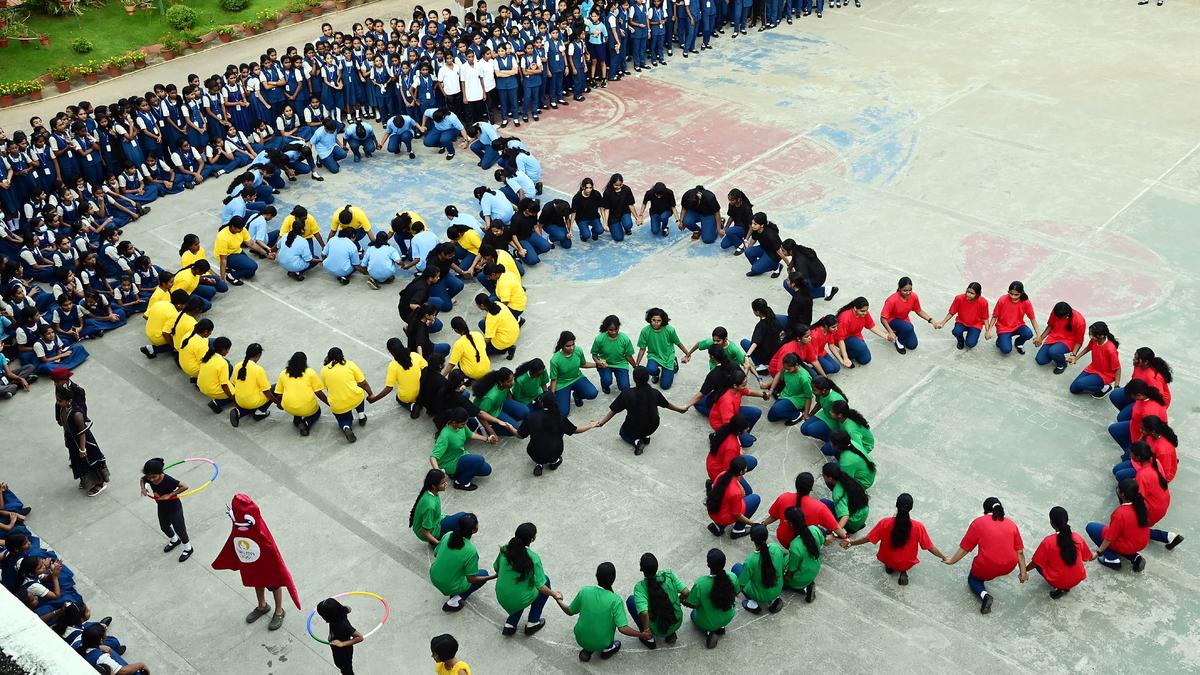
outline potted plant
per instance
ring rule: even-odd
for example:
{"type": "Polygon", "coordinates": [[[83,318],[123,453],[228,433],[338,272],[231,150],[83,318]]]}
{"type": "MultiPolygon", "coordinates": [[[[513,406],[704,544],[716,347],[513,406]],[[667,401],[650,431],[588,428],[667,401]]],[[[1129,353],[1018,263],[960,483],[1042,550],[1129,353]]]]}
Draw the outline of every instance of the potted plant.
{"type": "Polygon", "coordinates": [[[50,67],[49,71],[58,92],[63,93],[69,92],[71,88],[70,80],[72,73],[71,66],[61,65],[50,67]]]}
{"type": "Polygon", "coordinates": [[[92,84],[98,82],[98,73],[101,68],[98,62],[94,60],[89,60],[79,64],[75,68],[76,73],[82,76],[87,84],[92,84]]]}
{"type": "Polygon", "coordinates": [[[203,42],[201,36],[190,30],[185,30],[180,35],[180,41],[195,50],[199,50],[203,46],[203,42]]]}
{"type": "Polygon", "coordinates": [[[123,66],[126,65],[124,61],[124,55],[114,55],[104,61],[104,67],[107,74],[111,77],[115,77],[121,74],[123,66]]]}
{"type": "Polygon", "coordinates": [[[256,16],[262,23],[262,30],[274,30],[278,25],[277,19],[278,17],[276,12],[272,10],[263,10],[256,16]]]}
{"type": "Polygon", "coordinates": [[[263,29],[263,22],[258,19],[254,19],[247,22],[242,25],[243,30],[246,35],[251,37],[255,35],[263,29]]]}
{"type": "Polygon", "coordinates": [[[164,60],[171,60],[182,51],[182,46],[179,40],[171,34],[167,34],[162,37],[160,54],[164,60]]]}
{"type": "Polygon", "coordinates": [[[303,0],[290,0],[285,6],[284,8],[289,14],[293,23],[301,23],[304,19],[304,13],[307,7],[303,0]]]}
{"type": "Polygon", "coordinates": [[[324,12],[321,0],[305,0],[305,4],[312,16],[319,16],[324,12]]]}
{"type": "Polygon", "coordinates": [[[123,0],[123,6],[124,10],[128,16],[134,15],[138,5],[137,0],[123,0]]]}
{"type": "Polygon", "coordinates": [[[217,28],[215,31],[218,38],[222,43],[228,43],[232,41],[236,33],[236,28],[231,25],[224,25],[217,28]]]}
{"type": "Polygon", "coordinates": [[[142,49],[136,49],[126,53],[126,58],[133,64],[136,69],[144,68],[146,66],[147,52],[142,49]]]}
{"type": "Polygon", "coordinates": [[[38,40],[42,46],[50,46],[50,37],[45,34],[38,34],[38,40]]]}
{"type": "Polygon", "coordinates": [[[15,95],[26,95],[29,99],[34,101],[42,99],[42,84],[40,80],[35,79],[31,80],[19,81],[15,83],[15,95]]]}
{"type": "Polygon", "coordinates": [[[12,105],[15,97],[16,83],[6,82],[0,82],[0,108],[8,107],[12,105]]]}

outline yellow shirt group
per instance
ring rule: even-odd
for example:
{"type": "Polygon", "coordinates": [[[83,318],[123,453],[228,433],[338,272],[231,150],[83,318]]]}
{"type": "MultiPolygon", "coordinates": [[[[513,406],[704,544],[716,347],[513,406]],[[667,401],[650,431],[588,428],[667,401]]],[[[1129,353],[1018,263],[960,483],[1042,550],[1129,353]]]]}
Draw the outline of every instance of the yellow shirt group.
{"type": "Polygon", "coordinates": [[[210,342],[204,337],[193,332],[186,340],[178,351],[178,362],[181,369],[191,378],[197,377],[201,367],[201,360],[208,350],[210,342]]]}
{"type": "Polygon", "coordinates": [[[495,315],[488,313],[485,317],[485,337],[489,338],[496,349],[507,349],[515,344],[519,336],[520,329],[519,324],[509,309],[505,305],[500,305],[500,311],[495,315]]]}
{"type": "Polygon", "coordinates": [[[404,368],[394,360],[389,363],[385,385],[391,387],[395,390],[397,400],[403,403],[411,403],[416,400],[420,390],[420,379],[422,371],[427,365],[426,358],[414,352],[410,356],[412,367],[404,368]]]}
{"type": "Polygon", "coordinates": [[[190,295],[195,291],[199,284],[201,275],[197,275],[189,268],[185,268],[175,274],[172,286],[170,291],[182,290],[190,295]]]}
{"type": "Polygon", "coordinates": [[[326,365],[321,370],[320,378],[324,384],[330,409],[334,414],[340,414],[348,412],[356,408],[365,399],[365,393],[358,383],[365,380],[365,374],[353,361],[347,360],[343,363],[326,365]]]}
{"type": "Polygon", "coordinates": [[[474,229],[469,229],[460,236],[456,243],[465,250],[473,254],[478,255],[482,240],[479,234],[474,229]]]}
{"type": "Polygon", "coordinates": [[[309,417],[318,411],[319,405],[315,393],[324,389],[321,379],[313,369],[307,368],[300,377],[293,377],[288,374],[286,369],[280,373],[274,389],[275,393],[281,396],[282,408],[288,413],[297,417],[309,417]]]}
{"type": "Polygon", "coordinates": [[[453,343],[448,359],[449,363],[459,368],[469,378],[476,380],[490,372],[491,368],[490,359],[486,351],[486,344],[481,334],[477,332],[470,332],[469,335],[461,336],[453,343]]]}
{"type": "Polygon", "coordinates": [[[205,362],[201,363],[197,377],[197,386],[201,393],[211,399],[218,400],[228,399],[228,396],[221,385],[228,386],[230,390],[234,390],[229,377],[229,362],[219,354],[214,354],[205,362]]]}
{"type": "Polygon", "coordinates": [[[167,301],[170,305],[170,291],[159,286],[155,288],[148,300],[146,306],[148,308],[161,301],[167,301]]]}
{"type": "Polygon", "coordinates": [[[330,230],[331,234],[342,229],[358,229],[369,233],[371,230],[371,225],[364,211],[357,206],[351,206],[349,210],[351,214],[351,222],[347,224],[341,224],[340,216],[344,209],[337,209],[333,216],[330,230]]]}
{"type": "Polygon", "coordinates": [[[145,330],[147,338],[153,346],[161,346],[168,341],[163,337],[163,332],[168,332],[171,325],[179,312],[169,300],[150,304],[144,314],[146,322],[145,330]]]}
{"type": "Polygon", "coordinates": [[[176,314],[176,319],[172,319],[168,326],[169,327],[173,326],[172,332],[173,340],[173,345],[178,352],[183,347],[183,341],[192,333],[197,322],[196,318],[184,312],[181,311],[176,314]]]}
{"type": "Polygon", "coordinates": [[[251,239],[248,231],[245,227],[239,232],[234,234],[229,227],[224,227],[217,232],[214,247],[214,252],[218,257],[234,255],[242,252],[243,246],[248,245],[251,239]]]}
{"type": "Polygon", "coordinates": [[[194,253],[189,250],[185,250],[181,255],[180,259],[181,263],[181,267],[188,267],[198,260],[205,259],[207,258],[207,254],[203,246],[200,246],[198,250],[194,253]]]}
{"type": "Polygon", "coordinates": [[[238,406],[244,409],[257,409],[267,403],[268,399],[265,393],[271,386],[264,369],[256,361],[245,361],[246,378],[236,377],[242,366],[240,363],[235,367],[234,382],[235,401],[238,406]]]}
{"type": "Polygon", "coordinates": [[[496,297],[503,303],[512,310],[522,312],[526,309],[527,296],[521,282],[520,277],[512,272],[506,271],[501,274],[496,283],[495,290],[496,297]]]}
{"type": "MultiPolygon", "coordinates": [[[[304,229],[298,235],[308,240],[319,233],[319,228],[315,219],[310,213],[304,223],[304,229]]],[[[291,231],[295,222],[295,217],[290,214],[283,219],[280,230],[280,238],[284,239],[291,231]]]]}

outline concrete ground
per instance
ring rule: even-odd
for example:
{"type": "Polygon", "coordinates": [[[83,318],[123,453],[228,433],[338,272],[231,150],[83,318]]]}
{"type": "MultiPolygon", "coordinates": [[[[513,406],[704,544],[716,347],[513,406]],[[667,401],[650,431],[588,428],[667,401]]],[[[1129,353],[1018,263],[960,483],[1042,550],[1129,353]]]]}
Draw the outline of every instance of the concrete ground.
{"type": "MultiPolygon", "coordinates": [[[[94,501],[80,496],[62,465],[61,433],[50,420],[51,387],[41,384],[3,406],[7,425],[36,420],[4,451],[4,476],[37,511],[30,523],[69,560],[98,612],[111,615],[132,656],[169,673],[319,673],[332,671],[328,650],[305,636],[304,619],[320,598],[348,590],[369,590],[388,598],[392,620],[355,652],[360,673],[427,672],[429,637],[452,631],[476,672],[780,672],[797,658],[831,660],[846,672],[1200,671],[1193,522],[1200,512],[1188,447],[1195,432],[1199,345],[1186,337],[1200,292],[1195,223],[1200,219],[1199,17],[1182,3],[867,3],[733,42],[593,95],[519,132],[546,166],[549,193],[572,191],[583,174],[601,183],[616,170],[639,194],[656,179],[680,192],[698,182],[722,195],[741,187],[788,234],[821,251],[840,298],[869,297],[877,311],[900,275],[911,275],[928,311],[938,318],[969,280],[981,282],[989,300],[1012,279],[1024,279],[1042,318],[1059,298],[1072,302],[1089,320],[1106,320],[1120,338],[1126,371],[1134,348],[1147,344],[1174,364],[1172,424],[1184,440],[1173,506],[1163,525],[1193,538],[1171,554],[1153,543],[1145,573],[1112,572],[1093,564],[1089,580],[1060,602],[1048,599],[1045,584],[1006,578],[990,586],[997,599],[991,616],[982,617],[965,589],[966,562],[948,570],[928,556],[903,589],[881,571],[870,550],[829,548],[811,605],[792,599],[777,616],[740,613],[716,651],[705,651],[700,635],[686,626],[674,647],[645,651],[634,639],[615,660],[579,665],[569,619],[548,607],[549,625],[536,638],[501,638],[503,615],[490,588],[469,602],[469,611],[447,616],[426,577],[431,552],[412,538],[406,519],[428,459],[430,425],[376,403],[356,445],[346,445],[328,415],[302,440],[280,415],[234,430],[164,360],[145,361],[140,324],[88,345],[94,356],[78,373],[116,482],[94,501]],[[300,588],[304,611],[290,608],[283,631],[241,619],[254,602],[234,575],[207,567],[224,541],[230,525],[222,512],[232,494],[245,491],[258,501],[300,588]],[[214,458],[221,466],[220,480],[185,503],[198,554],[183,566],[161,553],[153,507],[133,487],[140,464],[149,456],[214,458]]],[[[982,501],[997,494],[1020,526],[1030,554],[1049,531],[1047,510],[1059,503],[1069,509],[1075,529],[1106,518],[1115,503],[1110,468],[1119,456],[1105,429],[1116,411],[1108,403],[1066,391],[1075,369],[1057,378],[1029,357],[998,355],[990,342],[969,353],[956,351],[949,332],[918,326],[921,348],[903,358],[872,337],[876,361],[837,378],[878,437],[872,520],[890,514],[895,495],[906,490],[916,498],[915,514],[950,554],[982,501]]],[[[558,471],[534,479],[522,445],[511,440],[484,450],[495,471],[475,493],[448,493],[445,510],[479,513],[481,564],[527,519],[539,526],[536,545],[555,587],[568,596],[591,581],[596,563],[611,559],[618,568],[617,591],[627,594],[637,579],[637,559],[647,549],[688,582],[704,572],[704,552],[715,543],[739,561],[751,549],[748,541],[713,540],[701,505],[707,425],[695,414],[667,416],[647,454],[636,458],[609,427],[568,440],[566,462],[558,471]]],[[[767,297],[782,312],[787,297],[776,281],[745,278],[746,261],[673,236],[667,243],[639,231],[621,246],[608,241],[553,253],[526,277],[531,303],[517,361],[548,356],[559,330],[573,329],[585,343],[606,313],[618,313],[635,335],[645,308],[660,305],[689,344],[718,324],[744,336],[752,326],[749,300],[767,297]]],[[[381,387],[387,360],[382,344],[401,330],[393,309],[397,289],[342,288],[318,269],[301,285],[265,264],[254,282],[221,298],[210,315],[237,355],[250,340],[267,346],[263,362],[273,377],[294,349],[318,361],[327,348],[338,345],[381,387]]],[[[345,202],[364,206],[377,222],[411,207],[442,227],[441,208],[492,182],[462,157],[451,163],[421,151],[415,161],[375,158],[323,183],[301,182],[283,194],[285,204],[304,203],[323,221],[345,202]]],[[[222,183],[155,204],[154,214],[127,230],[157,261],[172,262],[180,237],[194,231],[207,243],[215,229],[222,183]]],[[[797,471],[819,471],[819,449],[795,430],[761,422],[753,452],[762,461],[749,480],[767,502],[789,487],[797,471]]],[[[705,368],[685,365],[668,397],[681,404],[696,390],[705,368]]],[[[355,624],[369,630],[380,614],[369,602],[355,602],[355,624]]],[[[608,396],[572,411],[578,424],[602,416],[608,396]]],[[[207,478],[202,468],[175,474],[194,484],[207,478]]],[[[462,302],[453,313],[476,319],[477,311],[462,302]]]]}

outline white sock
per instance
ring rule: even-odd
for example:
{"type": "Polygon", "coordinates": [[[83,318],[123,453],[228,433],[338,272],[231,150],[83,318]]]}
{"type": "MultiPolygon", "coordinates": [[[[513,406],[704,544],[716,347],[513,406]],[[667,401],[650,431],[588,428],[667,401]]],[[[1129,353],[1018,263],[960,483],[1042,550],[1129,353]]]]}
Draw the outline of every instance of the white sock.
{"type": "Polygon", "coordinates": [[[189,543],[184,544],[183,549],[184,552],[188,552],[192,551],[192,546],[189,541],[189,543]]]}
{"type": "Polygon", "coordinates": [[[179,537],[178,535],[174,535],[170,538],[169,543],[175,543],[179,541],[179,537]]]}
{"type": "Polygon", "coordinates": [[[461,598],[458,594],[450,598],[446,603],[448,605],[452,607],[459,607],[461,603],[461,598]]]}

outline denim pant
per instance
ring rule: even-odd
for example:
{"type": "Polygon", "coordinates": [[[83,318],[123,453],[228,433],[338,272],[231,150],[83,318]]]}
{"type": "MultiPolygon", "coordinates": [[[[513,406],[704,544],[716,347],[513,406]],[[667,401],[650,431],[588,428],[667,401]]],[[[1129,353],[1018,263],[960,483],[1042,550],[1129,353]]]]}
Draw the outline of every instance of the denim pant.
{"type": "Polygon", "coordinates": [[[394,154],[398,154],[402,145],[407,153],[412,153],[412,142],[414,135],[410,130],[404,132],[390,135],[388,139],[387,151],[394,154]]]}
{"type": "Polygon", "coordinates": [[[526,78],[526,84],[524,84],[523,115],[526,118],[540,113],[542,98],[542,90],[543,84],[539,82],[533,85],[528,84],[528,78],[526,78]]]}
{"type": "MultiPolygon", "coordinates": [[[[511,425],[515,428],[518,428],[523,420],[529,415],[529,409],[526,405],[511,399],[506,399],[503,404],[502,409],[496,417],[502,421],[511,425]]],[[[511,436],[511,433],[506,429],[501,427],[496,429],[496,433],[501,436],[511,436]]]]}
{"type": "Polygon", "coordinates": [[[968,574],[967,580],[967,584],[972,593],[973,594],[981,599],[986,590],[985,582],[979,579],[972,574],[968,574]]]}
{"type": "Polygon", "coordinates": [[[556,389],[555,393],[561,415],[567,416],[570,410],[571,403],[573,398],[584,400],[589,400],[597,398],[598,392],[595,386],[586,377],[582,377],[568,387],[556,389]]]}
{"type": "Polygon", "coordinates": [[[967,349],[974,348],[977,344],[981,333],[981,329],[972,327],[965,327],[962,323],[956,322],[953,327],[951,332],[958,342],[965,345],[967,349]]]}
{"type": "MultiPolygon", "coordinates": [[[[529,607],[529,615],[527,621],[530,624],[536,624],[541,620],[544,607],[550,596],[543,593],[539,592],[529,607]]],[[[516,627],[520,621],[525,609],[521,609],[507,616],[505,623],[506,625],[516,627]]],[[[549,576],[546,576],[545,585],[547,588],[551,588],[551,582],[549,576]]]]}
{"type": "Polygon", "coordinates": [[[651,376],[658,375],[660,379],[659,384],[661,390],[667,390],[671,388],[675,374],[675,370],[662,366],[652,358],[647,360],[646,366],[651,376]]]}
{"type": "Polygon", "coordinates": [[[459,521],[467,512],[458,512],[453,514],[444,516],[440,523],[440,532],[443,534],[454,531],[457,527],[459,521]]]}
{"type": "Polygon", "coordinates": [[[708,48],[711,38],[715,31],[716,19],[716,14],[713,12],[702,14],[701,21],[701,26],[704,46],[708,48]]]}
{"type": "MultiPolygon", "coordinates": [[[[744,496],[745,511],[744,515],[748,518],[751,518],[760,506],[761,502],[761,496],[757,494],[748,494],[744,496]]],[[[721,531],[724,532],[726,526],[721,526],[721,531]]]]}
{"type": "Polygon", "coordinates": [[[566,237],[567,232],[565,226],[553,225],[544,225],[543,229],[549,238],[551,242],[565,250],[571,248],[573,240],[566,237]]]}
{"type": "Polygon", "coordinates": [[[802,423],[800,427],[801,434],[823,441],[828,441],[831,430],[825,422],[814,416],[802,423]]]}
{"type": "Polygon", "coordinates": [[[430,148],[439,147],[445,150],[449,156],[454,156],[454,141],[458,132],[453,129],[448,129],[443,131],[439,131],[435,129],[430,129],[426,134],[423,140],[424,146],[430,148]]]}
{"type": "Polygon", "coordinates": [[[801,414],[802,410],[797,408],[793,403],[786,399],[781,399],[774,403],[768,411],[767,416],[768,421],[775,422],[790,420],[795,418],[801,414]]]}
{"type": "Polygon", "coordinates": [[[771,257],[763,247],[759,245],[755,245],[746,249],[744,254],[751,265],[750,276],[758,276],[775,270],[780,264],[780,262],[771,257]]]}
{"type": "Polygon", "coordinates": [[[258,264],[245,253],[238,253],[226,257],[227,272],[236,279],[246,279],[253,278],[258,268],[258,264]]]}
{"type": "Polygon", "coordinates": [[[746,228],[738,225],[728,225],[725,230],[725,234],[721,241],[720,245],[722,249],[734,248],[741,245],[745,242],[746,228]]]}
{"type": "Polygon", "coordinates": [[[1071,350],[1069,344],[1060,342],[1052,344],[1044,344],[1035,355],[1035,362],[1039,365],[1047,365],[1052,361],[1059,367],[1066,367],[1066,362],[1065,357],[1071,350]]]}
{"type": "Polygon", "coordinates": [[[657,34],[652,34],[650,40],[650,61],[656,63],[665,62],[665,34],[661,32],[657,34]]]}
{"type": "Polygon", "coordinates": [[[591,239],[599,239],[600,235],[604,233],[604,226],[601,219],[597,218],[588,220],[577,220],[576,224],[578,228],[581,241],[587,242],[591,239]]]}
{"type": "Polygon", "coordinates": [[[486,144],[481,141],[477,140],[471,144],[470,148],[473,153],[480,158],[482,169],[488,169],[495,165],[500,156],[490,144],[486,144]]]}
{"type": "MultiPolygon", "coordinates": [[[[459,594],[460,601],[464,602],[475,592],[484,586],[486,582],[476,582],[471,584],[467,590],[459,594]]],[[[483,577],[489,574],[488,570],[480,568],[474,576],[483,577]]]]}
{"type": "Polygon", "coordinates": [[[459,460],[453,477],[455,482],[460,485],[467,485],[473,482],[476,477],[483,477],[491,474],[492,468],[482,455],[474,454],[464,454],[459,460]]]}
{"type": "MultiPolygon", "coordinates": [[[[631,53],[634,67],[639,68],[646,65],[646,61],[647,45],[648,41],[647,37],[640,36],[630,37],[631,47],[631,53]]],[[[640,33],[645,29],[639,29],[638,32],[640,33]]]]}
{"type": "Polygon", "coordinates": [[[378,147],[376,141],[371,135],[361,141],[353,136],[346,137],[347,144],[354,157],[355,162],[361,161],[360,151],[368,157],[371,157],[378,147]]]}
{"type": "Polygon", "coordinates": [[[650,213],[650,227],[653,235],[668,236],[669,232],[669,222],[672,215],[671,211],[666,211],[659,213],[650,213]]]}
{"type": "Polygon", "coordinates": [[[525,249],[526,253],[523,259],[525,264],[530,266],[537,265],[540,261],[540,255],[545,253],[551,250],[551,242],[536,232],[531,232],[529,237],[520,241],[521,246],[525,249]]]}
{"type": "Polygon", "coordinates": [[[732,0],[732,27],[734,31],[745,31],[748,17],[751,7],[744,6],[741,0],[732,0]]]}
{"type": "Polygon", "coordinates": [[[803,11],[806,13],[813,9],[819,14],[823,13],[824,0],[802,0],[803,11]]]}
{"type": "MultiPolygon", "coordinates": [[[[1104,524],[1097,522],[1089,522],[1084,529],[1096,546],[1100,546],[1103,541],[1103,534],[1104,524]]],[[[1114,551],[1110,548],[1096,559],[1107,562],[1114,562],[1118,561],[1118,556],[1125,558],[1132,562],[1137,558],[1140,557],[1140,553],[1124,554],[1114,551]]],[[[1166,541],[1165,537],[1158,541],[1166,541]]],[[[1152,540],[1154,531],[1152,529],[1152,540]]]]}
{"type": "Polygon", "coordinates": [[[1136,471],[1131,460],[1125,460],[1113,466],[1113,473],[1115,480],[1120,481],[1135,478],[1136,474],[1136,471]]]}
{"type": "Polygon", "coordinates": [[[1070,386],[1071,393],[1076,394],[1088,393],[1097,394],[1103,391],[1105,384],[1100,376],[1094,373],[1085,372],[1081,372],[1072,382],[1070,386]]]}
{"type": "Polygon", "coordinates": [[[844,339],[847,355],[852,362],[856,362],[861,365],[866,365],[871,362],[872,356],[870,351],[863,338],[850,336],[844,339]]]}
{"type": "Polygon", "coordinates": [[[346,428],[352,426],[354,419],[356,413],[365,413],[365,398],[355,409],[341,413],[334,413],[334,415],[340,428],[346,428]]]}
{"type": "Polygon", "coordinates": [[[891,319],[888,324],[895,334],[900,345],[909,350],[917,349],[918,341],[912,322],[908,320],[896,319],[891,319]]]}
{"type": "Polygon", "coordinates": [[[298,426],[302,422],[306,423],[311,427],[321,417],[321,410],[319,407],[316,412],[306,417],[293,416],[292,418],[293,424],[298,426]]]}
{"type": "Polygon", "coordinates": [[[347,157],[347,153],[339,147],[334,147],[329,155],[319,160],[322,166],[331,173],[338,173],[340,169],[338,163],[347,157]]]}
{"type": "Polygon", "coordinates": [[[462,291],[465,286],[464,282],[455,275],[451,274],[442,277],[435,285],[430,288],[430,297],[443,299],[448,302],[455,296],[462,291]]]}
{"type": "Polygon", "coordinates": [[[599,375],[602,389],[605,393],[609,393],[613,380],[615,379],[619,390],[624,391],[630,388],[629,368],[597,368],[599,375]]]}
{"type": "Polygon", "coordinates": [[[1120,421],[1109,425],[1108,432],[1113,439],[1125,452],[1123,459],[1128,459],[1128,449],[1131,443],[1130,432],[1131,423],[1128,421],[1120,421]]]}
{"type": "MultiPolygon", "coordinates": [[[[750,354],[751,361],[757,366],[767,365],[773,355],[761,353],[758,349],[752,354],[750,354]]],[[[740,339],[740,346],[744,352],[749,350],[752,344],[749,339],[740,339]]]]}
{"type": "Polygon", "coordinates": [[[1010,353],[1014,346],[1021,346],[1027,341],[1033,338],[1033,332],[1028,326],[1022,325],[1017,330],[1006,333],[997,333],[996,340],[996,344],[1001,353],[1006,355],[1010,353]]]}
{"type": "MultiPolygon", "coordinates": [[[[826,375],[833,375],[841,370],[841,364],[832,356],[826,353],[819,356],[818,361],[826,375]]],[[[806,363],[802,362],[802,366],[807,370],[812,377],[816,378],[819,374],[816,369],[810,366],[806,363]]]]}
{"type": "Polygon", "coordinates": [[[510,118],[516,119],[519,112],[517,98],[517,90],[515,87],[510,89],[496,89],[499,98],[501,113],[501,120],[506,121],[510,118]]]}
{"type": "Polygon", "coordinates": [[[545,93],[546,97],[551,104],[555,104],[556,102],[564,99],[564,87],[565,71],[548,71],[549,74],[547,87],[545,93]]]}
{"type": "Polygon", "coordinates": [[[711,244],[716,241],[717,231],[717,223],[715,215],[699,215],[689,212],[684,216],[684,225],[687,230],[694,232],[700,232],[701,236],[701,241],[706,244],[711,244]]]}

